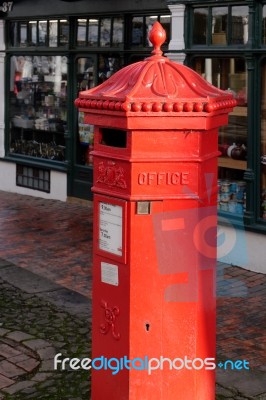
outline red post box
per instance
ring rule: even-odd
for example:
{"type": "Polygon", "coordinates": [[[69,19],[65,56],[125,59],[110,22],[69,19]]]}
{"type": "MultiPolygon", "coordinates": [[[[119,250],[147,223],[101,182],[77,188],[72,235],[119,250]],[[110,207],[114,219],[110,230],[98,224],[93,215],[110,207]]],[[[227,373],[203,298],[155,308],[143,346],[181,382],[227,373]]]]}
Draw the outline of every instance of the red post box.
{"type": "Polygon", "coordinates": [[[231,94],[213,87],[192,70],[163,57],[160,48],[165,39],[165,32],[159,23],[155,23],[149,37],[154,46],[152,56],[143,61],[125,67],[99,86],[80,93],[75,105],[85,113],[85,122],[95,126],[94,152],[94,187],[93,314],[92,343],[92,399],[129,400],[213,400],[215,396],[215,326],[216,207],[218,146],[217,139],[218,127],[227,123],[228,115],[236,103],[231,94]]]}

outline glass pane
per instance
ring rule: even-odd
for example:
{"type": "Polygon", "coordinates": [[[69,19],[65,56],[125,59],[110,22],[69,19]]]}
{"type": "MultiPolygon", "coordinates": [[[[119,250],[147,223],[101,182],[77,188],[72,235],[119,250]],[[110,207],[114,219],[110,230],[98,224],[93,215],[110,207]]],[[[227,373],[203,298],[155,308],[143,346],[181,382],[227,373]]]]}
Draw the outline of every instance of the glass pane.
{"type": "Polygon", "coordinates": [[[26,47],[27,45],[27,23],[20,23],[20,46],[22,47],[26,47]]]}
{"type": "Polygon", "coordinates": [[[248,40],[248,16],[249,10],[248,6],[237,6],[233,7],[232,8],[232,41],[231,39],[232,44],[246,44],[248,40]]]}
{"type": "Polygon", "coordinates": [[[39,21],[39,45],[42,46],[47,46],[47,21],[39,21]]]}
{"type": "Polygon", "coordinates": [[[213,7],[212,10],[212,44],[217,45],[226,45],[227,43],[227,35],[228,13],[228,8],[226,7],[213,7]]]}
{"type": "Polygon", "coordinates": [[[60,46],[64,46],[68,44],[69,42],[69,22],[66,20],[60,20],[59,31],[59,44],[60,46]]]}
{"type": "Polygon", "coordinates": [[[205,45],[207,42],[207,29],[208,13],[208,9],[206,8],[197,8],[194,10],[193,27],[193,44],[197,44],[195,45],[201,44],[205,45]]]}
{"type": "Polygon", "coordinates": [[[111,32],[111,20],[110,18],[106,18],[101,20],[100,33],[100,46],[103,47],[110,46],[111,32]]]}
{"type": "Polygon", "coordinates": [[[113,23],[113,32],[112,45],[115,46],[119,46],[123,44],[123,29],[124,23],[123,18],[114,18],[113,23]]]}
{"type": "Polygon", "coordinates": [[[153,47],[151,46],[153,46],[151,42],[150,42],[148,38],[150,30],[151,30],[154,23],[158,20],[158,16],[150,16],[145,18],[146,25],[145,28],[145,35],[146,41],[145,46],[153,47]]]}
{"type": "Polygon", "coordinates": [[[32,46],[36,45],[37,43],[37,21],[29,21],[29,45],[32,46]]]}
{"type": "Polygon", "coordinates": [[[262,11],[262,44],[266,45],[266,7],[264,4],[262,11]]]}
{"type": "Polygon", "coordinates": [[[65,158],[65,143],[64,134],[67,124],[67,57],[63,56],[13,56],[11,60],[10,73],[11,77],[10,86],[10,152],[16,154],[22,154],[26,156],[37,157],[52,160],[63,161],[65,158]]]}
{"type": "Polygon", "coordinates": [[[98,77],[98,83],[102,83],[117,71],[121,68],[121,62],[120,58],[116,57],[112,57],[104,56],[100,55],[99,58],[98,77]]]}
{"type": "Polygon", "coordinates": [[[261,110],[261,159],[260,157],[261,165],[260,163],[261,169],[261,181],[260,188],[261,198],[260,211],[260,215],[266,223],[266,63],[264,60],[262,67],[262,87],[261,110]]]}
{"type": "Polygon", "coordinates": [[[132,37],[131,39],[132,45],[139,45],[139,46],[143,45],[143,17],[134,17],[132,21],[132,37]]]}
{"type": "Polygon", "coordinates": [[[89,20],[88,37],[88,45],[91,46],[98,46],[98,40],[99,24],[99,20],[97,19],[91,19],[89,20]]]}
{"type": "Polygon", "coordinates": [[[160,22],[165,30],[166,32],[166,39],[165,43],[169,43],[171,39],[171,16],[169,15],[161,15],[160,18],[160,22]]]}
{"type": "Polygon", "coordinates": [[[9,30],[10,38],[10,45],[14,47],[18,46],[19,42],[18,39],[18,35],[19,23],[17,22],[12,22],[10,25],[10,32],[9,30]]]}
{"type": "Polygon", "coordinates": [[[58,21],[56,20],[50,20],[49,23],[49,47],[57,47],[58,45],[58,21]]]}
{"type": "Polygon", "coordinates": [[[219,148],[221,155],[218,160],[219,171],[219,180],[218,185],[219,189],[218,198],[218,208],[222,211],[233,213],[237,215],[243,215],[246,207],[246,184],[243,178],[247,165],[247,87],[247,69],[244,59],[238,58],[207,58],[209,59],[199,58],[194,61],[194,69],[212,84],[224,90],[229,90],[238,101],[238,105],[229,115],[229,121],[228,126],[221,127],[219,130],[219,148]]]}
{"type": "MultiPolygon", "coordinates": [[[[83,112],[78,112],[77,124],[76,143],[76,163],[80,165],[91,165],[92,163],[90,152],[92,150],[93,142],[94,126],[87,124],[85,124],[83,112]]],[[[95,86],[96,82],[96,70],[95,59],[92,57],[84,57],[77,59],[76,63],[77,69],[77,96],[80,91],[87,90],[95,86]]]]}
{"type": "Polygon", "coordinates": [[[86,44],[86,36],[87,24],[87,20],[85,19],[78,19],[77,34],[77,45],[81,46],[85,46],[86,44]]]}

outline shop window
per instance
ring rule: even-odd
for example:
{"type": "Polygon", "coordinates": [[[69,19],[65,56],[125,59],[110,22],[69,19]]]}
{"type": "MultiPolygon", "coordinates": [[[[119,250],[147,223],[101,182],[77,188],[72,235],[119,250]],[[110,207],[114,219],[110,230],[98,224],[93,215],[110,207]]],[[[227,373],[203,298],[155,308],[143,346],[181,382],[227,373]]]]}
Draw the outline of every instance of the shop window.
{"type": "Polygon", "coordinates": [[[242,45],[247,43],[248,39],[248,6],[235,6],[233,7],[232,8],[232,16],[231,43],[233,44],[242,45]]]}
{"type": "Polygon", "coordinates": [[[112,40],[112,44],[115,48],[116,47],[122,46],[123,42],[123,30],[124,28],[123,19],[118,17],[119,18],[114,18],[113,23],[112,40]]]}
{"type": "Polygon", "coordinates": [[[39,21],[38,24],[38,45],[41,46],[46,46],[48,45],[47,38],[48,40],[48,36],[47,21],[39,21]]]}
{"type": "Polygon", "coordinates": [[[19,28],[19,42],[21,47],[26,47],[28,44],[28,34],[27,23],[20,23],[19,28]]]}
{"type": "Polygon", "coordinates": [[[10,88],[9,120],[10,134],[10,146],[9,153],[19,155],[34,157],[56,161],[65,161],[65,142],[64,135],[67,125],[67,109],[66,105],[67,95],[67,57],[63,56],[21,56],[14,56],[11,57],[10,72],[11,77],[10,88]]]}
{"type": "Polygon", "coordinates": [[[82,19],[77,19],[77,36],[76,40],[77,46],[84,47],[120,47],[123,45],[124,19],[121,17],[106,17],[108,18],[96,19],[98,18],[82,19]]]}
{"type": "Polygon", "coordinates": [[[59,46],[65,46],[68,44],[69,36],[69,22],[66,20],[60,20],[59,23],[59,46]]]}
{"type": "Polygon", "coordinates": [[[216,45],[220,45],[221,44],[226,45],[227,43],[227,38],[228,16],[228,8],[226,7],[213,7],[212,10],[212,44],[216,45]]]}
{"type": "Polygon", "coordinates": [[[111,42],[111,19],[109,18],[105,18],[100,20],[100,46],[103,47],[109,46],[110,48],[111,42]]]}
{"type": "Polygon", "coordinates": [[[58,21],[56,20],[52,20],[50,21],[49,22],[49,47],[57,47],[58,41],[58,21]]]}
{"type": "Polygon", "coordinates": [[[77,22],[77,44],[81,46],[86,46],[87,28],[87,19],[78,19],[77,22]]]}
{"type": "Polygon", "coordinates": [[[261,29],[262,33],[262,44],[265,45],[266,45],[266,5],[264,5],[262,9],[262,31],[261,29]]]}
{"type": "Polygon", "coordinates": [[[29,45],[32,46],[36,46],[37,44],[37,21],[30,21],[29,24],[29,45]]]}
{"type": "Polygon", "coordinates": [[[31,21],[20,21],[13,23],[11,23],[8,30],[9,34],[9,43],[11,47],[34,47],[39,46],[58,47],[67,46],[69,41],[69,24],[68,20],[59,20],[56,19],[52,20],[43,20],[39,21],[35,20],[31,21]]]}
{"type": "Polygon", "coordinates": [[[219,176],[218,186],[219,190],[218,197],[218,209],[229,214],[242,215],[246,208],[246,183],[244,180],[244,172],[247,168],[247,154],[248,150],[247,145],[247,71],[244,59],[238,58],[198,58],[194,60],[194,69],[208,81],[219,88],[230,91],[239,103],[229,115],[229,124],[219,129],[219,149],[221,154],[218,160],[219,172],[219,176]]]}
{"type": "Polygon", "coordinates": [[[198,45],[206,45],[207,43],[207,29],[208,13],[208,9],[206,8],[198,8],[194,10],[193,29],[193,44],[198,45]]]}
{"type": "Polygon", "coordinates": [[[197,45],[212,45],[216,46],[223,45],[245,45],[248,40],[248,20],[249,10],[248,6],[241,5],[239,6],[217,7],[195,8],[193,11],[193,23],[192,44],[197,45]]]}
{"type": "Polygon", "coordinates": [[[97,46],[98,44],[98,40],[99,24],[99,20],[97,19],[89,19],[88,32],[88,46],[97,46]]]}
{"type": "Polygon", "coordinates": [[[132,32],[131,43],[134,45],[138,46],[142,45],[143,41],[144,29],[143,17],[134,17],[132,21],[132,32]]]}

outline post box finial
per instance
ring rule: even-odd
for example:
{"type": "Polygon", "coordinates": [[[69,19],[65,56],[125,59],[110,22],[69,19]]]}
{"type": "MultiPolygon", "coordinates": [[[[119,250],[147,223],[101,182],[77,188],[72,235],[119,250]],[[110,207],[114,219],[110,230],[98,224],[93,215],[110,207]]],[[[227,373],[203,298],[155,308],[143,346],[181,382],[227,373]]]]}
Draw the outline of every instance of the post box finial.
{"type": "Polygon", "coordinates": [[[149,39],[152,44],[153,44],[154,48],[154,49],[152,52],[153,55],[161,56],[163,52],[161,50],[161,45],[165,42],[166,38],[166,33],[164,29],[161,24],[157,21],[156,21],[153,26],[149,34],[149,39]]]}

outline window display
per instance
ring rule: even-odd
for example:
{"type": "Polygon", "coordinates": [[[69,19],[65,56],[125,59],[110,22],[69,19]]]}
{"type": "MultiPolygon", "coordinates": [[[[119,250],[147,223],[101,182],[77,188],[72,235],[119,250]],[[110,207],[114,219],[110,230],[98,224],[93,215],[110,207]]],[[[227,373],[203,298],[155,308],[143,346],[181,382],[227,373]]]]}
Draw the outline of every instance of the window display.
{"type": "Polygon", "coordinates": [[[246,207],[246,183],[244,180],[244,172],[247,168],[247,74],[245,61],[240,58],[210,58],[206,59],[200,58],[194,59],[194,69],[203,76],[212,84],[224,90],[230,91],[239,103],[229,115],[229,124],[219,129],[219,144],[220,156],[218,160],[219,171],[218,194],[218,208],[222,211],[239,215],[243,215],[246,207]]]}
{"type": "Polygon", "coordinates": [[[193,26],[193,45],[245,45],[248,41],[248,22],[249,10],[248,6],[229,6],[217,7],[195,8],[193,14],[194,21],[193,26]]]}
{"type": "Polygon", "coordinates": [[[65,141],[64,136],[67,126],[67,113],[66,109],[67,89],[67,57],[63,56],[12,56],[11,60],[10,81],[10,153],[61,161],[65,161],[65,141]]]}
{"type": "Polygon", "coordinates": [[[84,47],[97,47],[99,46],[104,48],[113,46],[114,47],[121,47],[123,44],[124,19],[121,17],[109,17],[98,19],[99,18],[81,19],[77,19],[77,45],[84,47]]]}
{"type": "Polygon", "coordinates": [[[9,32],[9,38],[11,47],[34,47],[38,46],[57,47],[67,47],[69,42],[69,21],[65,19],[52,19],[50,20],[41,20],[19,21],[11,23],[11,28],[9,32]]]}

